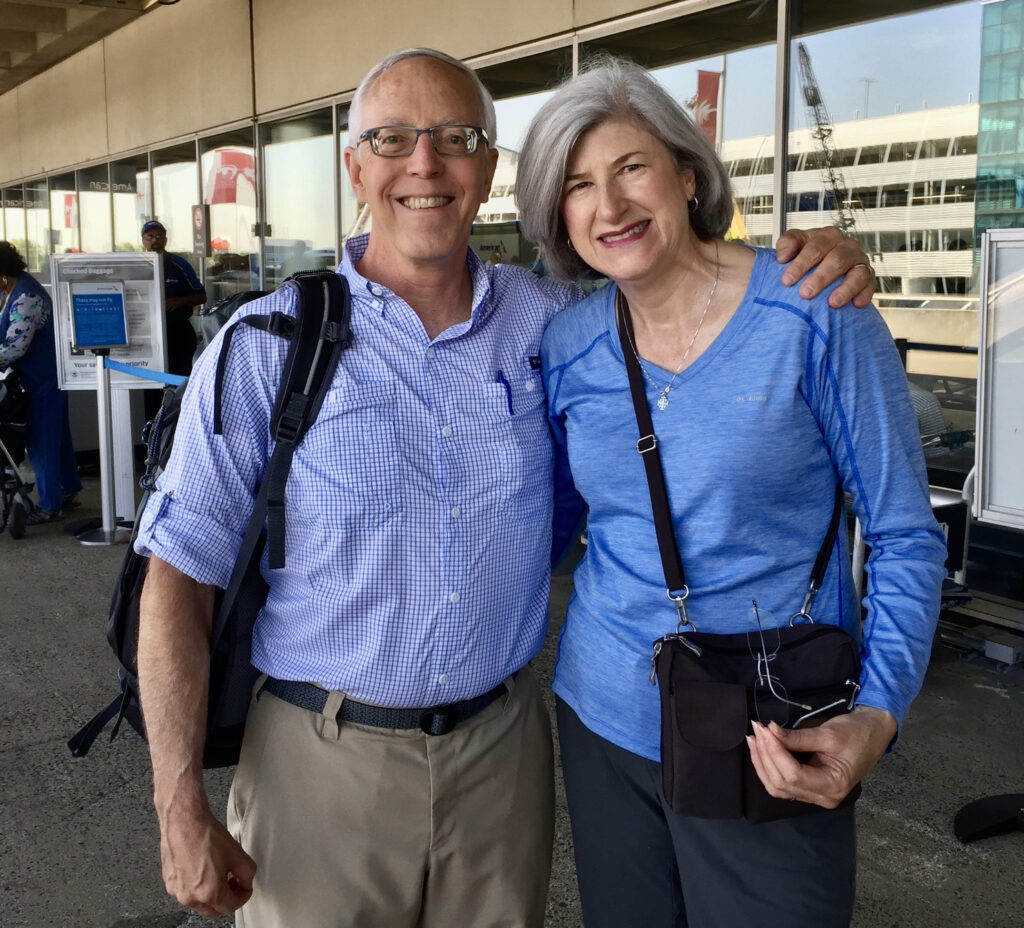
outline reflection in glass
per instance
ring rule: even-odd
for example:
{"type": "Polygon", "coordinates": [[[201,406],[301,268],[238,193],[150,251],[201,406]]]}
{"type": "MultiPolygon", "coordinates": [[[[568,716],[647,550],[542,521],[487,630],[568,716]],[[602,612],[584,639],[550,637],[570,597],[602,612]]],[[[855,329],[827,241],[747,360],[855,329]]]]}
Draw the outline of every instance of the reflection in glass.
{"type": "Polygon", "coordinates": [[[520,148],[529,122],[552,93],[550,88],[571,73],[571,53],[569,48],[558,48],[550,51],[501,63],[481,70],[479,76],[494,98],[497,130],[495,139],[490,140],[498,153],[498,162],[487,201],[482,204],[471,232],[470,246],[485,264],[501,263],[522,265],[542,274],[543,270],[537,262],[535,248],[521,235],[515,198],[516,173],[520,148]]]}
{"type": "Polygon", "coordinates": [[[29,250],[26,245],[25,226],[25,213],[23,203],[23,189],[18,186],[3,189],[0,193],[0,203],[4,216],[4,230],[5,240],[12,244],[29,264],[29,270],[34,270],[32,263],[29,259],[29,250]]]}
{"type": "Polygon", "coordinates": [[[326,109],[261,126],[266,219],[270,230],[264,243],[264,289],[273,289],[295,271],[335,266],[335,203],[333,132],[331,111],[326,109]]]}
{"type": "Polygon", "coordinates": [[[257,289],[259,284],[256,197],[256,173],[252,130],[247,128],[200,141],[203,203],[208,209],[205,269],[205,284],[209,300],[215,301],[237,292],[257,289]]]}
{"type": "Polygon", "coordinates": [[[48,270],[48,261],[51,250],[51,242],[49,218],[49,201],[47,183],[44,178],[26,183],[24,187],[24,212],[22,220],[26,238],[26,251],[23,255],[28,263],[30,272],[39,273],[48,270]]]}
{"type": "MultiPolygon", "coordinates": [[[[350,183],[342,154],[339,158],[340,177],[338,189],[339,195],[340,234],[343,241],[352,235],[370,231],[372,224],[367,206],[358,201],[350,183]]],[[[336,118],[338,130],[338,150],[342,153],[349,144],[348,131],[348,104],[337,107],[336,118]]]]}
{"type": "Polygon", "coordinates": [[[74,172],[50,178],[49,183],[50,231],[50,244],[52,253],[75,253],[80,251],[78,211],[78,202],[74,172]]]}
{"type": "Polygon", "coordinates": [[[113,251],[141,251],[141,228],[147,218],[153,215],[152,203],[150,192],[148,158],[145,153],[110,164],[113,211],[113,222],[114,228],[113,251]]]}
{"type": "Polygon", "coordinates": [[[676,100],[687,110],[718,152],[730,174],[736,208],[734,222],[727,236],[759,245],[770,244],[774,204],[773,173],[775,161],[774,128],[777,3],[760,1],[728,4],[690,16],[613,35],[586,44],[581,49],[581,61],[596,52],[605,51],[628,57],[647,67],[676,100]]]}
{"type": "Polygon", "coordinates": [[[81,232],[82,251],[88,253],[106,253],[112,250],[111,204],[108,166],[105,164],[76,172],[79,194],[79,220],[81,232]]]}
{"type": "MultiPolygon", "coordinates": [[[[194,144],[188,143],[154,152],[152,156],[153,170],[153,214],[144,218],[156,218],[166,226],[168,236],[167,251],[180,255],[190,262],[199,274],[200,268],[193,252],[192,219],[192,206],[199,203],[194,144]]],[[[136,230],[136,236],[141,245],[141,230],[136,230]]]]}
{"type": "Polygon", "coordinates": [[[949,232],[973,226],[976,157],[971,156],[977,132],[981,8],[978,2],[963,3],[878,21],[876,5],[860,0],[838,8],[804,2],[795,5],[789,148],[805,157],[786,174],[787,190],[796,196],[797,210],[787,213],[786,226],[802,228],[834,223],[866,244],[883,287],[904,295],[962,295],[973,273],[973,253],[968,249],[950,249],[948,243],[964,239],[949,232]],[[821,193],[820,207],[809,209],[804,205],[821,193]],[[852,26],[844,25],[857,17],[866,21],[852,26]]]}

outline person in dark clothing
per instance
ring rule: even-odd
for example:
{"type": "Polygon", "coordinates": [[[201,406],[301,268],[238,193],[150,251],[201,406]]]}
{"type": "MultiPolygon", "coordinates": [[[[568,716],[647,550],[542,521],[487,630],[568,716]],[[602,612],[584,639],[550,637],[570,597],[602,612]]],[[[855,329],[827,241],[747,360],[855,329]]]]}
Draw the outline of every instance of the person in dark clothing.
{"type": "Polygon", "coordinates": [[[193,268],[184,258],[166,251],[167,233],[165,226],[157,220],[151,220],[142,227],[142,242],[146,251],[157,252],[164,254],[164,277],[168,372],[186,376],[191,372],[192,359],[196,349],[196,336],[190,320],[193,308],[206,302],[207,295],[193,268]]]}
{"type": "Polygon", "coordinates": [[[0,240],[0,369],[11,367],[15,369],[29,395],[29,414],[25,445],[33,467],[38,493],[38,507],[28,514],[28,524],[35,524],[60,520],[63,510],[77,506],[75,497],[81,488],[71,437],[66,395],[58,386],[52,302],[45,290],[26,270],[26,263],[13,245],[0,240]]]}

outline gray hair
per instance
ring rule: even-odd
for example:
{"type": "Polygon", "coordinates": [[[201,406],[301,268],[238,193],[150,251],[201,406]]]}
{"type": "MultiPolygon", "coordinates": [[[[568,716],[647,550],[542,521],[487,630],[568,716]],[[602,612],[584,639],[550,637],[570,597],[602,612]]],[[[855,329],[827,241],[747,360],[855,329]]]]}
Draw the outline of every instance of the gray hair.
{"type": "Polygon", "coordinates": [[[370,70],[360,83],[350,104],[348,138],[350,147],[357,147],[359,137],[363,130],[362,121],[362,111],[366,96],[373,84],[388,70],[404,60],[415,58],[426,58],[435,60],[450,66],[469,78],[478,96],[483,116],[483,127],[491,148],[496,146],[497,133],[495,109],[492,97],[483,84],[475,71],[463,62],[443,52],[428,48],[409,48],[391,53],[370,70]]]}
{"type": "Polygon", "coordinates": [[[700,240],[723,237],[731,224],[734,210],[728,173],[708,141],[686,113],[645,69],[630,61],[603,54],[590,60],[578,76],[565,82],[532,119],[518,162],[516,194],[524,235],[537,245],[540,259],[553,275],[566,281],[601,277],[571,249],[561,213],[562,190],[569,161],[577,142],[586,131],[611,118],[622,117],[649,131],[666,146],[679,168],[694,171],[698,207],[690,213],[689,221],[700,240]]]}

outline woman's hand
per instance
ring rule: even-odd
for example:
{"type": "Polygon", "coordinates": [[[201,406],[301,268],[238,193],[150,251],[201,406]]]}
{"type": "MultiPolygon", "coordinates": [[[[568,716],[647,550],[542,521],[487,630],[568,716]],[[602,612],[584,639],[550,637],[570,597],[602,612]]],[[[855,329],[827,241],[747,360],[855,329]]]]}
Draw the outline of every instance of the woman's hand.
{"type": "Polygon", "coordinates": [[[747,738],[753,764],[758,775],[769,794],[777,798],[805,801],[830,809],[838,806],[851,790],[877,763],[896,734],[898,727],[895,718],[885,710],[862,706],[849,713],[828,720],[818,727],[792,730],[783,729],[773,722],[769,727],[753,722],[754,734],[747,738]],[[793,755],[800,752],[813,754],[809,761],[802,763],[793,755]]]}
{"type": "Polygon", "coordinates": [[[868,305],[876,288],[876,279],[868,257],[857,242],[834,227],[826,227],[806,230],[789,230],[776,241],[777,258],[780,263],[792,262],[782,276],[782,281],[787,287],[797,282],[813,269],[812,273],[798,291],[803,299],[813,298],[832,282],[844,276],[843,282],[829,295],[829,305],[838,308],[852,301],[853,305],[862,308],[868,305]]]}

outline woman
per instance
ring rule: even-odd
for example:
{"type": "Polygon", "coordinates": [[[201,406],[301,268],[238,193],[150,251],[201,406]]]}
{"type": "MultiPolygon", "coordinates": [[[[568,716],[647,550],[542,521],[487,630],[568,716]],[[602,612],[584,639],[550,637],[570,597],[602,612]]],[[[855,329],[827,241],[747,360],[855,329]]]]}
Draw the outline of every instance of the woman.
{"type": "Polygon", "coordinates": [[[81,488],[71,437],[66,396],[58,387],[51,299],[41,285],[25,271],[26,264],[14,246],[5,241],[0,241],[0,368],[14,367],[29,395],[29,416],[25,444],[35,474],[38,496],[38,507],[28,514],[28,525],[60,520],[63,510],[78,505],[75,497],[81,488]]]}
{"type": "MultiPolygon", "coordinates": [[[[535,117],[519,160],[517,191],[524,228],[549,271],[564,279],[608,277],[614,282],[552,321],[542,343],[542,363],[556,445],[588,512],[588,551],[576,571],[554,678],[560,739],[586,927],[829,928],[850,923],[855,862],[853,806],[836,807],[890,746],[923,677],[937,614],[944,559],[944,540],[932,517],[920,443],[902,367],[887,329],[875,310],[833,312],[823,295],[804,301],[782,286],[774,253],[724,241],[734,211],[726,169],[686,115],[644,70],[626,62],[606,58],[560,89],[535,117]],[[654,640],[675,630],[678,616],[666,590],[624,362],[626,350],[636,355],[643,374],[689,594],[689,617],[703,633],[757,632],[751,601],[757,600],[762,627],[782,627],[800,606],[812,564],[830,522],[837,477],[843,481],[870,546],[860,688],[854,711],[804,731],[754,725],[748,744],[754,767],[771,796],[813,802],[822,811],[764,824],[683,816],[670,811],[660,787],[660,697],[648,680],[654,640]],[[616,311],[632,321],[632,340],[618,338],[616,311]]],[[[854,594],[845,534],[839,533],[814,617],[857,634],[861,611],[854,594]]]]}

